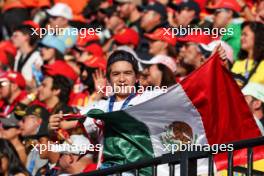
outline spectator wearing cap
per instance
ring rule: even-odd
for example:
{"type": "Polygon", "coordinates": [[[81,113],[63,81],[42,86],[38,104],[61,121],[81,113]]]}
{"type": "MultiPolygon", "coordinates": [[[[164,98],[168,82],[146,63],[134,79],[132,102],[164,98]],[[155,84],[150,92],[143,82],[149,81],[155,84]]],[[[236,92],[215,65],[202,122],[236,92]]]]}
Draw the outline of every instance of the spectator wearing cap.
{"type": "Polygon", "coordinates": [[[15,58],[17,51],[16,47],[13,44],[10,40],[8,40],[0,42],[0,55],[1,69],[4,70],[8,70],[13,69],[14,65],[15,58]]]}
{"type": "Polygon", "coordinates": [[[199,47],[200,44],[203,44],[208,45],[211,41],[212,43],[212,38],[204,33],[200,33],[196,34],[193,34],[187,35],[183,37],[178,37],[177,40],[180,44],[179,54],[176,60],[177,69],[177,73],[175,73],[179,76],[185,76],[189,74],[196,69],[200,67],[208,56],[207,52],[206,52],[199,47]]]}
{"type": "Polygon", "coordinates": [[[51,64],[55,62],[55,60],[63,60],[64,58],[64,54],[66,50],[65,44],[64,44],[62,40],[55,36],[51,35],[47,35],[40,41],[39,45],[41,53],[42,58],[45,64],[51,64]]]}
{"type": "Polygon", "coordinates": [[[239,58],[234,64],[231,71],[233,72],[236,79],[241,81],[237,82],[243,87],[247,82],[256,82],[262,84],[264,84],[264,76],[263,78],[264,72],[264,60],[263,62],[264,56],[264,47],[263,43],[264,37],[264,25],[260,23],[254,22],[246,22],[242,24],[241,49],[239,53],[239,58]]]}
{"type": "Polygon", "coordinates": [[[157,86],[161,88],[163,86],[167,88],[175,84],[176,83],[174,74],[176,71],[176,64],[174,60],[172,58],[165,55],[156,55],[148,61],[141,60],[143,61],[141,61],[145,66],[146,64],[145,72],[148,76],[147,77],[147,82],[148,82],[150,86],[157,86]]]}
{"type": "Polygon", "coordinates": [[[242,89],[242,93],[243,93],[251,111],[253,114],[256,120],[256,121],[261,122],[262,130],[263,136],[264,134],[264,129],[263,131],[264,123],[264,86],[260,84],[256,83],[249,83],[242,89]]]}
{"type": "MultiPolygon", "coordinates": [[[[32,105],[27,107],[23,115],[23,117],[21,121],[19,121],[19,126],[21,131],[21,135],[27,140],[28,139],[34,139],[30,141],[32,144],[36,144],[39,142],[37,141],[40,137],[47,136],[48,134],[48,123],[49,113],[44,107],[37,105],[32,105]]],[[[45,159],[41,159],[38,151],[34,150],[30,150],[29,154],[28,154],[26,167],[32,175],[35,175],[40,168],[44,166],[47,162],[47,160],[45,159]]]]}
{"type": "Polygon", "coordinates": [[[60,32],[58,33],[60,34],[55,34],[64,42],[66,49],[73,47],[77,40],[78,35],[76,34],[76,30],[69,25],[69,21],[72,20],[73,16],[71,6],[70,8],[67,4],[58,2],[52,8],[47,10],[47,12],[49,16],[49,20],[48,27],[55,29],[58,28],[60,32]]]}
{"type": "Polygon", "coordinates": [[[140,25],[140,20],[142,16],[142,12],[139,9],[139,5],[141,5],[141,4],[140,0],[114,0],[119,3],[118,4],[117,10],[118,10],[120,17],[121,17],[127,20],[126,21],[127,26],[132,28],[137,31],[139,31],[140,25]]]}
{"type": "Polygon", "coordinates": [[[94,43],[82,49],[84,51],[79,59],[77,59],[78,63],[79,68],[80,66],[79,73],[79,82],[74,85],[73,90],[73,91],[70,96],[69,105],[76,107],[78,106],[79,107],[86,106],[101,98],[98,94],[97,86],[99,86],[98,84],[103,84],[102,87],[105,86],[106,82],[103,71],[105,71],[106,67],[106,60],[102,49],[100,45],[94,43]],[[99,79],[99,83],[98,82],[99,79]]]}
{"type": "Polygon", "coordinates": [[[171,26],[176,27],[188,27],[188,25],[193,26],[197,26],[198,21],[199,23],[200,13],[200,8],[198,4],[195,1],[191,0],[189,1],[180,3],[175,10],[174,16],[173,18],[169,20],[171,26]]]}
{"type": "Polygon", "coordinates": [[[150,46],[149,51],[149,52],[152,56],[161,55],[167,55],[173,57],[177,56],[176,55],[175,47],[176,43],[176,36],[173,36],[171,32],[167,32],[163,29],[165,28],[158,28],[152,33],[147,33],[146,32],[145,37],[149,39],[150,46]]]}
{"type": "Polygon", "coordinates": [[[236,0],[227,0],[229,1],[223,0],[219,0],[221,1],[217,1],[217,3],[211,6],[208,6],[208,9],[214,12],[213,22],[212,27],[217,28],[220,32],[220,29],[226,29],[226,32],[225,32],[221,34],[220,33],[219,31],[219,37],[233,48],[234,53],[234,57],[235,61],[237,59],[240,48],[241,27],[241,22],[237,21],[233,19],[238,16],[239,13],[241,8],[236,0]]]}
{"type": "Polygon", "coordinates": [[[78,76],[77,75],[75,71],[64,59],[65,46],[63,42],[58,37],[50,35],[46,35],[41,41],[39,45],[41,52],[41,54],[45,64],[43,68],[44,72],[44,73],[53,75],[58,74],[65,76],[71,80],[73,82],[75,82],[78,76]],[[67,72],[64,71],[68,70],[67,71],[67,72]]]}
{"type": "Polygon", "coordinates": [[[21,74],[17,72],[7,71],[9,72],[7,72],[0,76],[0,96],[4,103],[1,107],[1,112],[2,112],[4,116],[8,116],[13,110],[16,105],[27,98],[27,94],[25,90],[26,85],[25,80],[21,74]]]}
{"type": "Polygon", "coordinates": [[[167,19],[167,12],[165,6],[157,2],[154,2],[156,3],[150,4],[145,8],[145,11],[142,17],[140,25],[141,29],[143,29],[144,32],[150,32],[154,31],[157,27],[166,27],[168,26],[167,19]]]}
{"type": "Polygon", "coordinates": [[[145,38],[144,33],[150,33],[154,32],[157,28],[164,27],[168,27],[167,16],[166,7],[161,4],[157,2],[156,2],[148,5],[144,10],[144,12],[140,22],[140,31],[139,29],[140,41],[139,45],[136,50],[136,51],[140,58],[144,58],[144,59],[148,60],[152,57],[150,53],[149,55],[149,47],[148,40],[145,38]]]}
{"type": "Polygon", "coordinates": [[[5,139],[12,143],[16,150],[22,163],[25,165],[27,160],[27,156],[26,152],[25,147],[20,138],[21,131],[19,128],[19,121],[13,116],[9,117],[11,118],[0,117],[0,138],[5,139]]]}
{"type": "Polygon", "coordinates": [[[138,46],[139,40],[139,36],[137,32],[133,29],[129,28],[126,28],[122,30],[118,33],[113,36],[115,43],[119,45],[126,45],[132,48],[133,49],[134,49],[138,46]]]}
{"type": "Polygon", "coordinates": [[[58,74],[52,75],[53,74],[49,75],[46,75],[43,81],[38,90],[38,96],[37,94],[38,100],[39,100],[44,103],[46,107],[49,111],[51,114],[58,113],[60,110],[64,113],[69,113],[74,111],[72,108],[67,105],[69,99],[69,95],[71,91],[72,87],[72,84],[67,77],[60,75],[56,75],[58,74]]]}
{"type": "Polygon", "coordinates": [[[21,72],[25,79],[28,87],[32,88],[36,87],[36,83],[34,79],[33,70],[33,65],[40,67],[43,63],[39,51],[36,50],[36,45],[38,40],[38,36],[34,32],[31,25],[21,25],[15,29],[11,39],[13,43],[18,50],[15,59],[14,67],[14,71],[21,72]]]}
{"type": "Polygon", "coordinates": [[[59,159],[59,164],[61,168],[61,172],[64,174],[74,174],[90,172],[96,170],[97,166],[97,165],[94,161],[94,154],[92,153],[96,153],[97,148],[89,146],[91,145],[91,144],[90,140],[83,135],[71,135],[70,138],[72,142],[72,144],[68,144],[67,141],[60,145],[70,145],[70,147],[62,147],[63,150],[59,151],[61,154],[60,161],[59,159]]]}

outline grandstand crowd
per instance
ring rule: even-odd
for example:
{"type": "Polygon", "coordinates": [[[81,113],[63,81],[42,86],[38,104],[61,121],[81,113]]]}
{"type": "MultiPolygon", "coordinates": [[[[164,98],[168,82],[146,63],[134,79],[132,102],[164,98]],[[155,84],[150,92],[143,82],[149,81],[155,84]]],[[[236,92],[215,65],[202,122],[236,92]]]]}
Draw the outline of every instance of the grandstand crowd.
{"type": "MultiPolygon", "coordinates": [[[[0,0],[0,155],[0,175],[11,176],[68,175],[89,172],[96,170],[115,166],[115,158],[108,158],[103,151],[104,145],[111,145],[104,143],[104,122],[84,116],[88,111],[94,108],[98,108],[105,112],[115,111],[139,104],[161,94],[156,88],[169,88],[182,80],[206,62],[209,57],[216,53],[220,55],[223,64],[233,77],[241,89],[258,126],[264,136],[264,0],[259,0],[0,0]],[[141,91],[131,93],[131,86],[135,89],[141,91]],[[47,146],[58,146],[58,150],[47,146]],[[115,88],[124,88],[117,92],[115,88]],[[74,148],[62,146],[76,146],[74,148]],[[88,151],[87,146],[93,149],[88,151]]],[[[121,153],[117,158],[126,162],[125,154],[121,153]]]]}

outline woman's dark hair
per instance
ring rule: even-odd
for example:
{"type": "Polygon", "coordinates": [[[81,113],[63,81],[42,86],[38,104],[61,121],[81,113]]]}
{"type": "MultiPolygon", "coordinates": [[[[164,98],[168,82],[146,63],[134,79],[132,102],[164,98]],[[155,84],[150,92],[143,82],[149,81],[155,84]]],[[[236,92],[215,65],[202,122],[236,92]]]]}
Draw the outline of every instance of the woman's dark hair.
{"type": "Polygon", "coordinates": [[[60,75],[56,75],[51,77],[53,79],[52,88],[53,89],[58,90],[58,89],[60,90],[60,94],[58,96],[60,100],[60,102],[65,103],[67,103],[69,98],[69,95],[72,89],[73,84],[69,79],[64,76],[60,75]]]}
{"type": "Polygon", "coordinates": [[[64,55],[56,49],[55,50],[55,59],[58,60],[64,60],[64,55]]]}
{"type": "Polygon", "coordinates": [[[39,40],[39,36],[36,34],[35,33],[32,26],[28,25],[21,25],[17,27],[17,29],[16,27],[14,31],[19,31],[25,35],[28,35],[29,37],[29,44],[30,46],[34,46],[36,45],[38,40],[39,40]]]}
{"type": "Polygon", "coordinates": [[[177,83],[176,82],[176,81],[174,73],[166,66],[162,64],[158,64],[158,66],[157,64],[158,68],[162,73],[162,78],[160,87],[161,86],[165,86],[169,87],[177,83]]]}
{"type": "MultiPolygon", "coordinates": [[[[258,22],[254,22],[246,21],[248,22],[244,22],[241,27],[242,29],[242,30],[247,26],[251,29],[254,34],[254,40],[253,57],[256,62],[259,62],[264,59],[264,24],[262,24],[258,22]]],[[[241,59],[242,60],[247,58],[248,56],[248,52],[242,49],[241,49],[239,53],[239,59],[241,59]]]]}
{"type": "Polygon", "coordinates": [[[0,157],[6,157],[8,160],[8,175],[14,175],[19,173],[23,173],[29,175],[29,174],[25,167],[22,163],[16,150],[14,147],[8,140],[4,139],[0,139],[0,155],[3,155],[0,157]]]}
{"type": "Polygon", "coordinates": [[[88,91],[91,95],[94,92],[95,88],[94,82],[92,74],[95,72],[96,68],[94,68],[88,67],[83,64],[80,64],[80,79],[83,84],[88,86],[88,91]],[[84,78],[82,75],[82,74],[85,70],[87,73],[87,77],[84,78]]]}
{"type": "Polygon", "coordinates": [[[110,72],[111,74],[110,66],[114,63],[118,61],[125,61],[129,62],[132,66],[135,73],[137,75],[139,71],[138,64],[138,62],[132,54],[126,51],[122,50],[116,50],[118,51],[114,51],[109,57],[107,64],[107,71],[106,75],[109,80],[110,76],[110,72]]]}

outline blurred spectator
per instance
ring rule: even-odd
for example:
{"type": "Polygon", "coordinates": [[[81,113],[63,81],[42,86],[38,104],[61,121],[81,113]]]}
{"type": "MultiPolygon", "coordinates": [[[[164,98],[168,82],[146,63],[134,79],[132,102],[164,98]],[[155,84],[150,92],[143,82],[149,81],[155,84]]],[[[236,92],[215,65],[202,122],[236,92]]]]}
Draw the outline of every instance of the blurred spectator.
{"type": "Polygon", "coordinates": [[[0,139],[0,159],[1,163],[0,168],[0,174],[5,176],[8,175],[13,175],[26,176],[30,176],[30,173],[29,173],[21,162],[19,158],[18,153],[15,149],[13,145],[8,141],[4,139],[0,139]]]}
{"type": "Polygon", "coordinates": [[[222,0],[217,2],[217,3],[213,5],[208,7],[208,8],[213,10],[214,14],[212,27],[218,29],[218,36],[224,41],[232,47],[234,52],[234,57],[235,61],[237,59],[240,48],[241,27],[241,22],[237,21],[233,19],[238,16],[238,12],[239,13],[241,8],[236,0],[231,0],[225,1],[227,0],[222,0]],[[227,29],[225,33],[219,31],[223,31],[223,29],[227,29]]]}
{"type": "Polygon", "coordinates": [[[176,36],[173,36],[173,35],[170,31],[169,34],[162,28],[158,28],[152,33],[144,33],[145,37],[149,39],[149,53],[154,56],[159,55],[167,55],[173,57],[177,56],[176,55],[175,45],[176,43],[176,36]]]}
{"type": "Polygon", "coordinates": [[[59,161],[62,171],[62,173],[69,174],[75,174],[89,172],[96,170],[97,166],[97,165],[94,161],[94,157],[93,153],[97,152],[95,151],[89,151],[90,149],[89,145],[91,145],[91,143],[88,138],[87,138],[83,135],[71,135],[70,138],[73,144],[69,144],[66,142],[63,143],[67,145],[71,145],[74,147],[64,147],[65,150],[60,151],[62,154],[59,161]],[[82,147],[85,145],[87,147],[82,147]]]}
{"type": "Polygon", "coordinates": [[[11,41],[7,40],[5,41],[1,41],[0,44],[0,64],[1,69],[7,71],[13,68],[14,66],[15,57],[17,52],[17,50],[16,48],[11,41]]]}
{"type": "Polygon", "coordinates": [[[191,0],[189,1],[180,3],[177,8],[174,14],[170,15],[169,21],[171,26],[176,27],[188,27],[188,25],[193,26],[197,26],[198,21],[199,23],[200,13],[200,8],[198,4],[195,1],[191,0]]]}
{"type": "Polygon", "coordinates": [[[145,10],[141,20],[140,26],[142,30],[143,29],[144,32],[151,32],[157,28],[158,27],[166,27],[168,26],[166,9],[165,6],[157,2],[152,4],[151,4],[147,6],[144,10],[145,10]]]}
{"type": "Polygon", "coordinates": [[[261,23],[264,24],[264,1],[263,0],[259,0],[257,3],[256,16],[256,21],[261,23]]]}
{"type": "Polygon", "coordinates": [[[8,116],[14,109],[15,106],[20,102],[27,98],[27,93],[25,90],[26,85],[25,80],[21,74],[17,72],[15,72],[9,71],[0,76],[0,96],[4,103],[1,107],[1,112],[4,116],[8,116]]]}
{"type": "Polygon", "coordinates": [[[199,47],[200,44],[204,44],[206,45],[212,42],[212,38],[209,36],[202,33],[202,34],[193,35],[189,35],[182,37],[177,38],[179,42],[183,43],[181,45],[179,54],[176,60],[177,67],[177,71],[176,71],[178,76],[185,76],[189,74],[194,70],[198,68],[204,63],[206,58],[209,56],[207,52],[199,47]]]}
{"type": "Polygon", "coordinates": [[[52,114],[60,112],[58,111],[63,111],[63,113],[68,113],[73,112],[73,109],[67,105],[69,97],[70,92],[72,88],[72,84],[70,82],[66,77],[59,75],[52,75],[50,76],[46,76],[43,81],[40,87],[39,86],[38,99],[39,100],[44,103],[46,107],[49,111],[52,114]]]}
{"type": "Polygon", "coordinates": [[[139,40],[139,36],[137,32],[133,29],[129,28],[126,28],[124,29],[118,33],[113,36],[113,38],[116,44],[121,45],[126,45],[133,49],[134,49],[138,46],[139,40]]]}
{"type": "Polygon", "coordinates": [[[175,84],[176,84],[174,73],[176,72],[176,66],[175,62],[172,58],[165,55],[156,55],[148,61],[142,61],[142,63],[146,65],[145,71],[146,69],[147,71],[148,72],[144,72],[148,75],[147,81],[149,85],[153,86],[157,86],[161,88],[163,86],[167,88],[175,84]]]}
{"type": "MultiPolygon", "coordinates": [[[[26,108],[25,113],[22,119],[19,123],[20,128],[22,137],[23,136],[29,139],[31,138],[34,139],[30,141],[30,143],[35,145],[39,142],[35,139],[37,139],[44,135],[44,136],[47,135],[48,131],[48,123],[49,113],[46,109],[41,106],[37,105],[33,105],[26,108]]],[[[26,167],[32,175],[35,175],[39,169],[43,167],[48,161],[45,159],[41,159],[38,151],[34,149],[30,145],[30,151],[28,154],[26,167]]]]}
{"type": "Polygon", "coordinates": [[[19,127],[19,120],[18,120],[13,116],[9,117],[11,118],[6,118],[0,117],[0,121],[1,125],[0,130],[0,138],[2,138],[7,140],[12,143],[12,144],[15,148],[23,165],[26,165],[27,160],[27,156],[26,152],[25,147],[20,138],[21,131],[19,127]]]}
{"type": "Polygon", "coordinates": [[[141,0],[116,0],[119,4],[117,9],[119,13],[120,17],[124,18],[126,21],[127,26],[132,28],[137,31],[139,31],[140,27],[140,20],[142,16],[142,14],[140,10],[139,9],[139,5],[141,5],[141,0]]]}
{"type": "Polygon", "coordinates": [[[228,70],[231,70],[232,66],[234,62],[233,54],[233,50],[228,44],[223,41],[219,40],[214,40],[216,41],[213,41],[207,45],[205,44],[200,44],[198,45],[202,48],[199,49],[202,49],[208,52],[208,56],[214,51],[217,46],[221,45],[225,51],[227,56],[227,58],[224,62],[225,65],[228,70]]]}
{"type": "Polygon", "coordinates": [[[261,127],[262,135],[264,135],[264,129],[263,131],[264,123],[264,86],[260,84],[256,83],[248,83],[242,90],[242,91],[249,106],[251,111],[253,114],[256,120],[257,121],[261,122],[262,128],[261,127]]]}
{"type": "Polygon", "coordinates": [[[66,49],[64,44],[63,41],[58,38],[58,37],[50,35],[46,35],[41,41],[39,45],[41,53],[42,58],[45,64],[52,64],[56,61],[54,60],[63,60],[64,58],[64,54],[66,49]]]}
{"type": "Polygon", "coordinates": [[[49,23],[47,27],[50,28],[48,27],[55,29],[59,29],[59,33],[58,34],[54,34],[57,35],[64,43],[66,48],[70,48],[73,47],[77,40],[78,34],[76,34],[76,29],[73,29],[69,24],[69,19],[70,21],[73,17],[72,10],[67,4],[61,3],[56,3],[52,8],[47,10],[47,12],[49,16],[49,23]]]}
{"type": "Polygon", "coordinates": [[[263,74],[264,68],[264,63],[263,61],[264,57],[263,52],[264,54],[264,42],[263,44],[264,38],[263,40],[264,34],[264,25],[260,23],[254,22],[245,22],[242,26],[241,47],[241,49],[239,55],[239,60],[237,60],[234,64],[232,68],[232,72],[234,73],[239,85],[243,87],[248,82],[255,82],[259,83],[264,84],[264,79],[263,74]]]}
{"type": "Polygon", "coordinates": [[[35,34],[32,28],[32,26],[28,25],[23,25],[16,28],[12,36],[12,41],[14,44],[18,49],[18,51],[15,58],[14,70],[18,72],[21,72],[25,79],[28,87],[32,88],[36,86],[36,84],[34,80],[33,70],[32,65],[35,65],[36,67],[40,67],[43,63],[39,53],[40,52],[36,50],[36,45],[38,38],[37,34],[35,34]]]}

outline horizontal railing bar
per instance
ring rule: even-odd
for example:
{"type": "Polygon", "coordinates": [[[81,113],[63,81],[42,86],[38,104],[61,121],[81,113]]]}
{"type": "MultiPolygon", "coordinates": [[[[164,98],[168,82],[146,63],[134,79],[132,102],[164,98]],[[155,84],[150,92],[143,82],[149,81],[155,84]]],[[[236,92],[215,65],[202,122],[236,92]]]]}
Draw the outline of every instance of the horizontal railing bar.
{"type": "MultiPolygon", "coordinates": [[[[130,163],[123,165],[114,166],[110,168],[95,171],[87,173],[82,173],[77,175],[80,176],[84,176],[82,175],[91,176],[95,176],[113,174],[119,172],[131,171],[137,169],[145,168],[146,167],[151,167],[154,165],[159,165],[168,163],[179,164],[180,162],[181,156],[181,152],[177,152],[174,154],[165,154],[159,157],[154,158],[152,159],[142,160],[134,163],[130,163]]],[[[233,144],[234,150],[237,150],[245,148],[258,146],[260,145],[264,145],[264,137],[261,137],[257,138],[233,142],[227,144],[233,144]]],[[[212,152],[204,151],[182,151],[184,152],[188,152],[188,158],[191,159],[199,159],[208,157],[213,151],[212,152]]],[[[219,151],[220,154],[223,151],[219,151]]]]}

